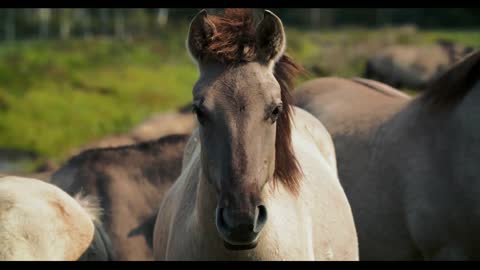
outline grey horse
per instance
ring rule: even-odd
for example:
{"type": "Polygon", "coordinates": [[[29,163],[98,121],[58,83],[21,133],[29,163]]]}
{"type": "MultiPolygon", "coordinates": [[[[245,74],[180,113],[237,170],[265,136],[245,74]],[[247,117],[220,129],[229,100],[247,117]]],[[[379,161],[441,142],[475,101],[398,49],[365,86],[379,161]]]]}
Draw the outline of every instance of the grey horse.
{"type": "Polygon", "coordinates": [[[351,80],[336,78],[327,78],[310,81],[299,87],[295,93],[296,105],[315,115],[326,127],[331,134],[336,148],[339,176],[351,204],[359,237],[360,260],[459,260],[480,259],[480,201],[477,197],[480,191],[480,125],[480,52],[476,51],[457,62],[430,84],[427,90],[416,98],[412,99],[389,87],[377,82],[363,79],[351,80]]]}

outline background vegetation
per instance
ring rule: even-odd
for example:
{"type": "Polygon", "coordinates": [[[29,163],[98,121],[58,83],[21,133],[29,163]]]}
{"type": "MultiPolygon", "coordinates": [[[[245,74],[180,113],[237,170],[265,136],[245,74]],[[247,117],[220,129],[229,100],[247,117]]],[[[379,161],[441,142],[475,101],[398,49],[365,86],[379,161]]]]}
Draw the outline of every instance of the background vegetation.
{"type": "MultiPolygon", "coordinates": [[[[26,9],[22,10],[9,9],[0,11],[4,26],[0,32],[4,40],[0,44],[0,149],[11,149],[34,153],[40,163],[48,159],[58,162],[64,160],[72,149],[110,134],[125,132],[151,114],[177,108],[190,100],[191,88],[197,77],[196,67],[189,58],[184,45],[189,20],[197,10],[137,9],[124,10],[114,9],[26,9]]],[[[375,9],[355,10],[350,9],[274,10],[285,21],[289,47],[288,52],[307,68],[313,76],[362,76],[366,59],[379,49],[392,44],[433,44],[439,39],[445,39],[468,46],[480,48],[480,13],[473,9],[452,9],[432,11],[421,9],[404,10],[388,9],[375,9]]]]}

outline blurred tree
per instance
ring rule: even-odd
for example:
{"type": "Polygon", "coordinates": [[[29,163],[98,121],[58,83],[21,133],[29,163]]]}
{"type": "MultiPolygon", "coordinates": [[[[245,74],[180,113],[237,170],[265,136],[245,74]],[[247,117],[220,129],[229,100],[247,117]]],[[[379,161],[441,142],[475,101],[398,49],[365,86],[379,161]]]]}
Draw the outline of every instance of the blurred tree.
{"type": "MultiPolygon", "coordinates": [[[[73,37],[96,35],[113,36],[124,39],[127,35],[140,36],[150,35],[155,36],[167,25],[186,25],[200,9],[196,8],[157,8],[153,9],[141,8],[130,9],[108,8],[63,8],[59,9],[43,8],[14,9],[9,8],[0,10],[0,19],[3,23],[3,27],[0,27],[0,37],[5,40],[29,39],[37,37],[42,39],[53,38],[67,39],[73,37]]],[[[480,27],[480,8],[474,8],[369,8],[314,8],[310,9],[298,8],[268,8],[281,17],[285,25],[303,28],[318,29],[330,27],[356,26],[369,27],[379,27],[387,25],[396,26],[412,24],[422,28],[444,28],[442,29],[480,27]]],[[[223,10],[218,8],[208,8],[208,13],[215,14],[223,10]]],[[[258,16],[262,14],[261,9],[257,9],[258,16]]]]}
{"type": "Polygon", "coordinates": [[[157,16],[157,22],[160,27],[163,27],[167,25],[168,21],[168,8],[159,8],[157,16]]]}
{"type": "Polygon", "coordinates": [[[137,8],[133,8],[135,9],[126,9],[125,11],[127,19],[125,20],[128,27],[128,34],[131,33],[135,33],[135,35],[143,36],[149,32],[150,32],[150,26],[151,26],[149,18],[147,11],[147,9],[137,8]]]}
{"type": "Polygon", "coordinates": [[[75,13],[76,21],[78,20],[81,28],[81,32],[84,38],[88,38],[91,34],[91,30],[92,20],[90,13],[91,13],[91,10],[86,8],[82,8],[77,10],[79,11],[75,13]]]}
{"type": "Polygon", "coordinates": [[[63,8],[59,10],[60,14],[60,38],[64,40],[69,39],[70,37],[71,32],[74,18],[73,15],[74,10],[66,8],[63,8]]]}
{"type": "Polygon", "coordinates": [[[39,8],[38,11],[38,15],[40,24],[39,25],[40,29],[39,31],[39,35],[41,39],[48,39],[49,35],[49,27],[51,16],[51,9],[49,8],[39,8]]]}
{"type": "Polygon", "coordinates": [[[318,27],[320,25],[321,17],[322,13],[320,8],[314,8],[310,9],[310,15],[311,23],[312,27],[318,27]]]}
{"type": "Polygon", "coordinates": [[[125,17],[124,10],[119,8],[115,8],[117,9],[114,9],[114,34],[116,38],[121,38],[121,39],[125,37],[125,17]]]}
{"type": "Polygon", "coordinates": [[[109,28],[110,18],[110,14],[109,9],[105,8],[100,8],[99,11],[99,17],[100,34],[104,35],[108,35],[110,33],[109,28]]]}
{"type": "Polygon", "coordinates": [[[5,20],[4,25],[5,31],[5,40],[8,41],[15,41],[16,27],[15,20],[15,16],[16,10],[12,8],[8,8],[5,12],[5,20]]]}

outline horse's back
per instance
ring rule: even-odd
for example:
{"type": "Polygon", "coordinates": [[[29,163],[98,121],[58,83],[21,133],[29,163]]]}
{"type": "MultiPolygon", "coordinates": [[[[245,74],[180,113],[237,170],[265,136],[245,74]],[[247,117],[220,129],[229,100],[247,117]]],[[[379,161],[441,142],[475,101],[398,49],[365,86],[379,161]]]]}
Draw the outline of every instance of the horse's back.
{"type": "Polygon", "coordinates": [[[80,191],[99,197],[106,213],[102,219],[107,233],[110,237],[114,251],[115,258],[119,260],[153,260],[152,247],[153,232],[158,205],[166,192],[171,186],[180,172],[181,168],[183,150],[188,139],[188,135],[170,135],[154,141],[128,146],[113,148],[97,149],[86,151],[72,158],[52,176],[52,182],[71,193],[75,193],[80,191]]]}
{"type": "Polygon", "coordinates": [[[334,142],[339,177],[348,195],[352,191],[364,190],[358,180],[358,173],[365,173],[371,156],[375,149],[372,148],[372,141],[380,132],[382,125],[408,104],[411,99],[403,94],[388,86],[378,82],[362,79],[347,79],[331,77],[312,80],[301,85],[294,93],[296,105],[312,114],[325,125],[334,142]]]}
{"type": "Polygon", "coordinates": [[[48,183],[35,179],[9,176],[0,178],[0,260],[76,260],[90,247],[95,231],[91,214],[79,204],[79,202],[57,187],[48,183]]]}
{"type": "Polygon", "coordinates": [[[293,94],[295,101],[295,105],[309,112],[319,119],[325,125],[327,129],[334,137],[337,132],[346,132],[350,133],[361,132],[361,129],[367,129],[391,115],[404,106],[410,99],[409,97],[384,84],[374,81],[356,78],[352,80],[348,79],[333,77],[329,77],[311,80],[299,86],[293,94]]]}
{"type": "Polygon", "coordinates": [[[351,185],[358,185],[355,174],[364,171],[373,149],[371,143],[382,124],[386,122],[409,102],[410,98],[388,86],[371,80],[357,79],[352,80],[333,77],[312,80],[301,85],[294,93],[296,105],[312,114],[326,127],[334,142],[339,177],[348,192],[351,185]]]}

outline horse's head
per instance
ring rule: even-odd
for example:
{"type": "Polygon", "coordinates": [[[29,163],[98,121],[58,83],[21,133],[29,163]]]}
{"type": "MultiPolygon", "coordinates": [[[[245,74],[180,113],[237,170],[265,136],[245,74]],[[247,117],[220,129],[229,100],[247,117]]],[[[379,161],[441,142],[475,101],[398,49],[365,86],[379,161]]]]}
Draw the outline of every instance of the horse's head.
{"type": "Polygon", "coordinates": [[[277,179],[294,191],[299,170],[292,149],[290,140],[290,118],[291,112],[288,89],[298,68],[288,57],[283,55],[286,45],[286,39],[281,20],[271,12],[265,10],[264,17],[258,26],[254,24],[252,15],[248,10],[226,10],[224,16],[212,16],[203,11],[196,15],[191,24],[187,42],[188,50],[199,66],[200,76],[193,89],[193,109],[198,118],[201,146],[202,174],[214,188],[217,194],[216,227],[227,248],[234,249],[254,248],[260,232],[266,223],[268,210],[264,204],[263,191],[266,184],[277,179]]]}

